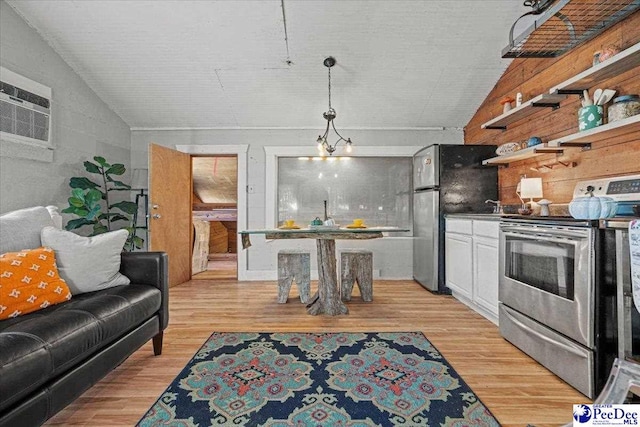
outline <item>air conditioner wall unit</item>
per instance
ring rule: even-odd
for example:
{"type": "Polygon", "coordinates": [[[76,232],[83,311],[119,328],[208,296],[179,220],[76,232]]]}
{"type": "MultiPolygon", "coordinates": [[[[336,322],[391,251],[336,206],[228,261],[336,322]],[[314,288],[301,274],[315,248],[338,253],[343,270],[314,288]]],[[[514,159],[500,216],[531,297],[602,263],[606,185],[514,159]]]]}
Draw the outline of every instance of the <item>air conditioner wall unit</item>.
{"type": "Polygon", "coordinates": [[[0,140],[37,146],[49,149],[54,149],[51,139],[51,96],[52,92],[50,88],[0,66],[0,140]]]}

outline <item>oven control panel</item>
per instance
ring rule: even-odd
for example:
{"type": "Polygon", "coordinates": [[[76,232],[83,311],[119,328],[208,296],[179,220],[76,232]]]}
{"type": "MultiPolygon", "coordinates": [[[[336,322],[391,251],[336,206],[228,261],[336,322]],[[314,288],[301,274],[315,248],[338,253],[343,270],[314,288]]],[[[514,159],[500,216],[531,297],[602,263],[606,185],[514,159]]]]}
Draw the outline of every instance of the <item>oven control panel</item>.
{"type": "Polygon", "coordinates": [[[598,179],[578,182],[574,189],[573,198],[587,196],[591,193],[595,196],[603,196],[610,197],[617,201],[624,202],[631,202],[640,201],[640,175],[630,175],[626,176],[598,179]]]}

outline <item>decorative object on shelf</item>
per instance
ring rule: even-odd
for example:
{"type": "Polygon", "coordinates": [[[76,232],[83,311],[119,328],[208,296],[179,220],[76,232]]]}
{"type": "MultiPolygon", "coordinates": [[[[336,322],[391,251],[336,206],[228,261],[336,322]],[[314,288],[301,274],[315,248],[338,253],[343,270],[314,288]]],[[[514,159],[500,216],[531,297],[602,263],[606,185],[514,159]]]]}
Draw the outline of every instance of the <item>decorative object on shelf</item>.
{"type": "Polygon", "coordinates": [[[593,66],[595,66],[599,64],[600,62],[600,56],[602,52],[601,51],[597,51],[593,53],[592,67],[593,66]]]}
{"type": "Polygon", "coordinates": [[[516,95],[516,107],[518,107],[522,105],[523,97],[522,93],[518,92],[516,95]]]}
{"type": "MultiPolygon", "coordinates": [[[[148,189],[148,169],[141,169],[133,169],[131,191],[140,191],[136,195],[135,202],[137,209],[133,216],[132,233],[133,234],[132,238],[135,242],[136,240],[137,229],[142,229],[145,236],[144,242],[148,240],[148,194],[144,192],[148,189]],[[144,221],[142,226],[138,226],[138,214],[140,210],[140,204],[141,200],[144,214],[144,221]]],[[[136,247],[141,248],[142,245],[136,247]]]]}
{"type": "Polygon", "coordinates": [[[613,100],[613,104],[608,109],[608,121],[609,123],[627,118],[635,115],[640,114],[640,96],[636,95],[625,95],[617,97],[613,100]]]}
{"type": "Polygon", "coordinates": [[[533,136],[529,138],[527,142],[527,147],[532,147],[543,143],[541,138],[536,136],[533,136]]]}
{"type": "Polygon", "coordinates": [[[331,68],[337,63],[334,57],[328,57],[322,62],[328,69],[328,105],[329,107],[327,111],[323,113],[323,116],[327,121],[326,129],[323,135],[319,135],[317,142],[319,152],[323,157],[325,149],[331,156],[336,151],[338,144],[344,140],[346,152],[350,153],[352,148],[352,142],[350,138],[344,138],[337,130],[333,121],[337,115],[336,111],[332,108],[331,101],[331,68]],[[339,138],[334,144],[329,143],[327,138],[331,127],[339,138]]]}
{"type": "Polygon", "coordinates": [[[619,46],[612,44],[611,44],[602,49],[598,57],[599,63],[603,62],[611,58],[616,55],[621,51],[619,46]]]}
{"type": "Polygon", "coordinates": [[[603,116],[604,110],[601,105],[589,105],[579,109],[578,114],[579,130],[582,131],[594,128],[603,124],[603,116]]]}
{"type": "Polygon", "coordinates": [[[511,97],[507,96],[501,100],[500,103],[503,107],[503,113],[506,113],[512,109],[512,104],[515,100],[511,97]]]}
{"type": "Polygon", "coordinates": [[[551,201],[546,199],[541,199],[543,200],[538,201],[538,205],[540,205],[540,216],[550,216],[549,206],[552,202],[551,201]]]}
{"type": "Polygon", "coordinates": [[[312,220],[310,225],[315,226],[319,226],[323,225],[323,221],[318,217],[317,217],[313,220],[312,220]]]}
{"type": "Polygon", "coordinates": [[[496,150],[496,154],[500,156],[512,153],[521,149],[521,144],[517,142],[510,142],[500,145],[496,150]]]}

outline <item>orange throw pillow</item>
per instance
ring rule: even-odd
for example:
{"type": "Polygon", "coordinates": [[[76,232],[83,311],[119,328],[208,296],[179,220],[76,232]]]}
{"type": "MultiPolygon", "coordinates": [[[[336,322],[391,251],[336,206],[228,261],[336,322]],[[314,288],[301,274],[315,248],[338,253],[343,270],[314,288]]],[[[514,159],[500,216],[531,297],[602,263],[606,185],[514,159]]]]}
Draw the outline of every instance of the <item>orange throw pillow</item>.
{"type": "Polygon", "coordinates": [[[65,281],[60,278],[56,264],[54,251],[46,247],[41,247],[36,249],[7,253],[0,255],[0,320],[27,314],[70,299],[72,295],[65,281]]]}

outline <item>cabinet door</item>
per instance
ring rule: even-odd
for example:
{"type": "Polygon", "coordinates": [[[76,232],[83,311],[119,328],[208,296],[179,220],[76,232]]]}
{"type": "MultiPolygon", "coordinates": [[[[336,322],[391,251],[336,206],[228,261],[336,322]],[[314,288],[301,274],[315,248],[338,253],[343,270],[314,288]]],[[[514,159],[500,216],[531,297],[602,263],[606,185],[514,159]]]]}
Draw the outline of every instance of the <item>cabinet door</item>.
{"type": "Polygon", "coordinates": [[[499,261],[498,240],[489,238],[478,237],[474,237],[473,244],[474,272],[474,293],[473,298],[474,302],[491,313],[498,315],[498,283],[499,261]]]}
{"type": "Polygon", "coordinates": [[[446,284],[453,292],[455,292],[471,301],[473,296],[473,280],[472,237],[453,233],[446,233],[445,244],[446,284]]]}

